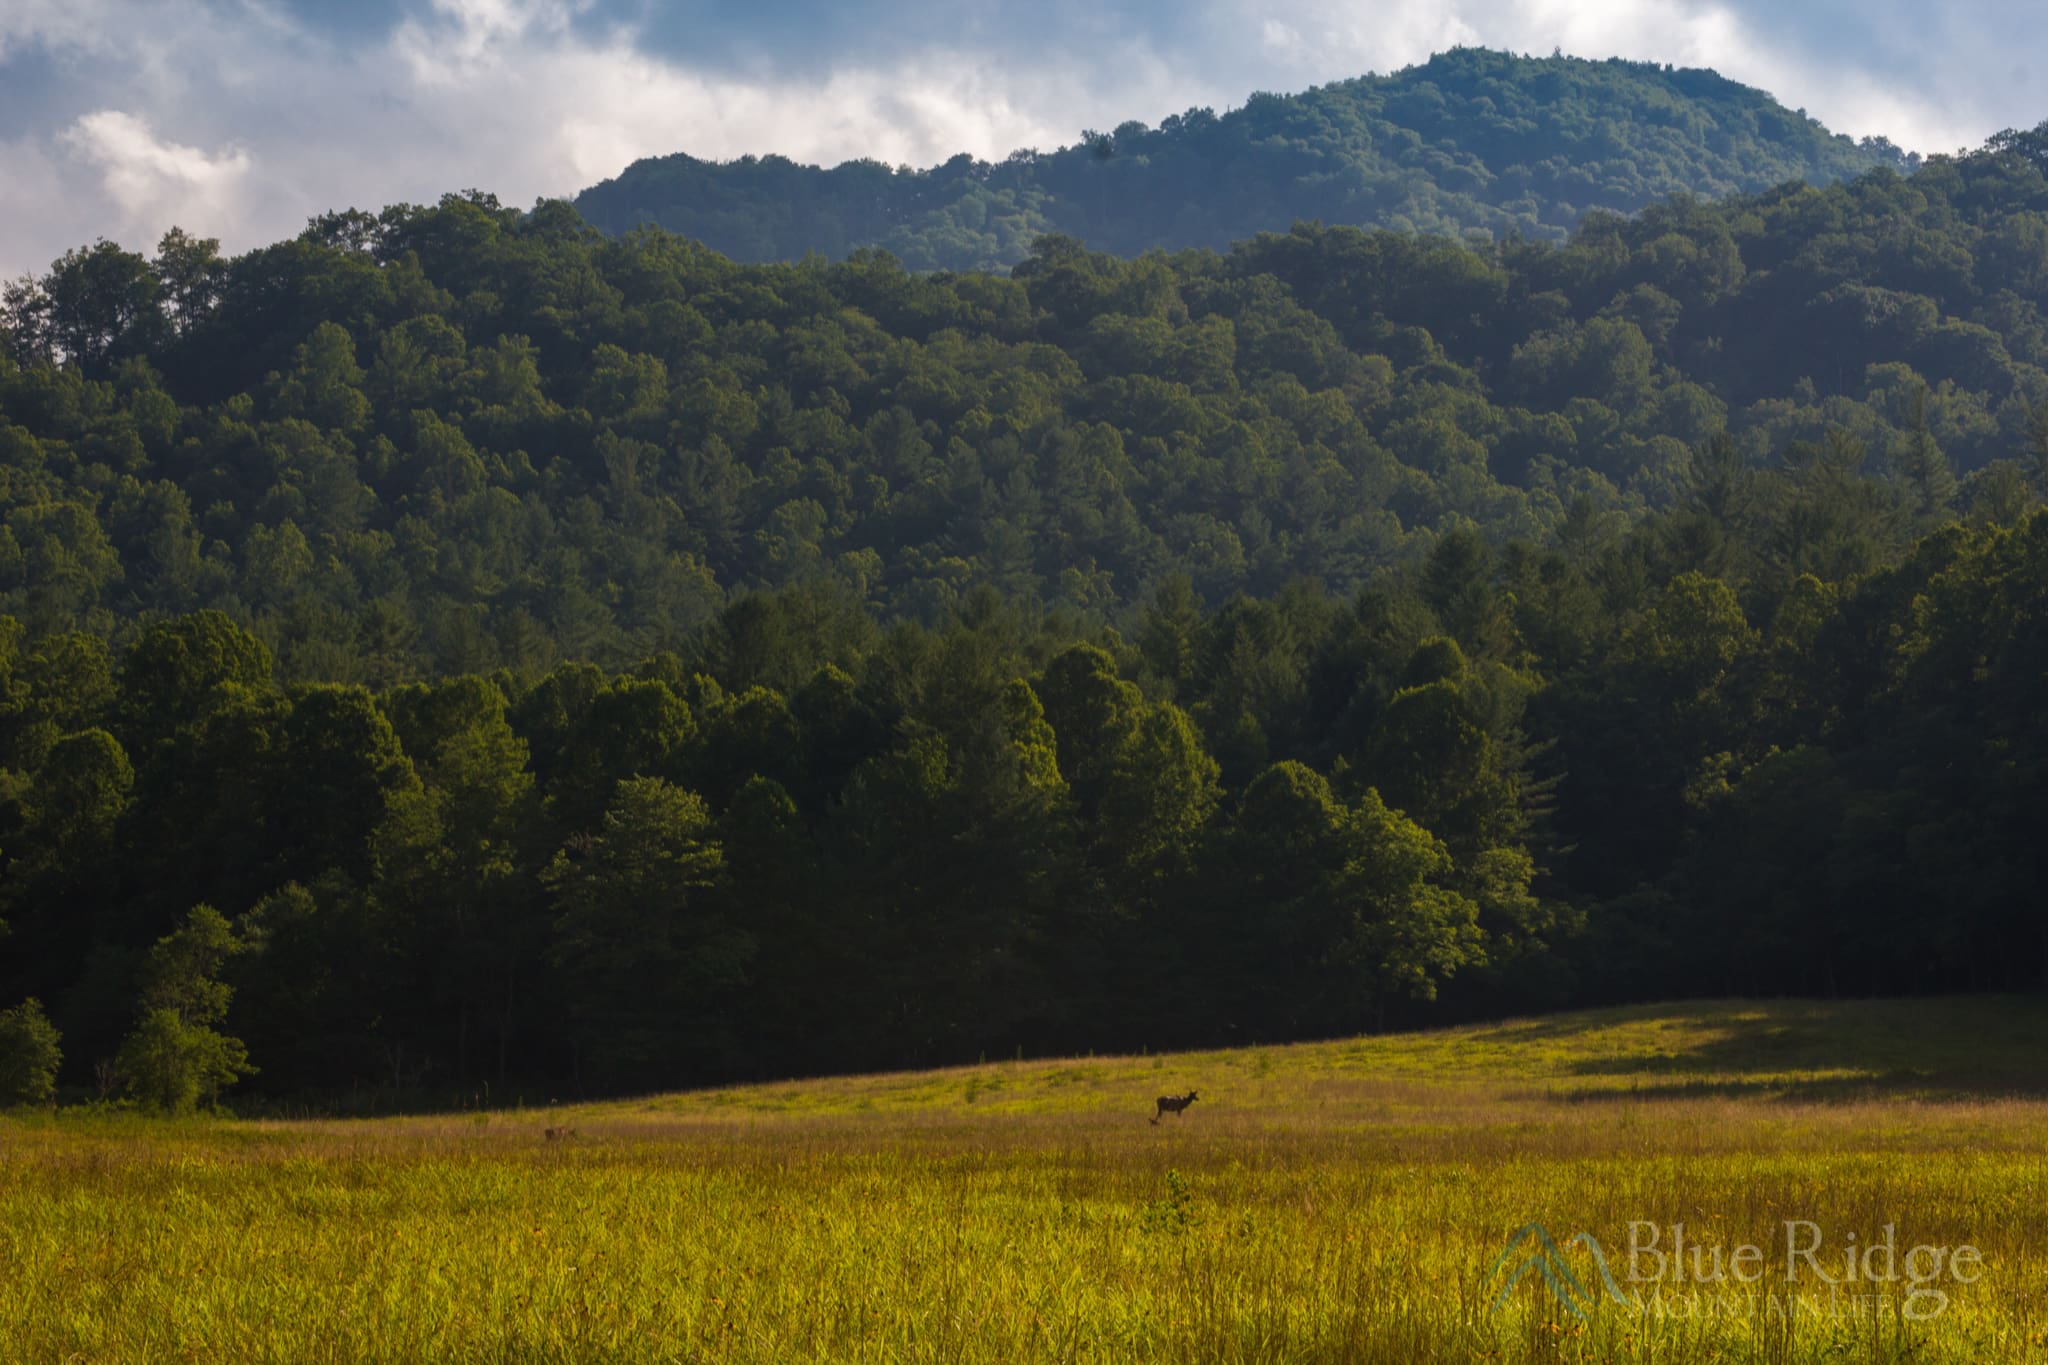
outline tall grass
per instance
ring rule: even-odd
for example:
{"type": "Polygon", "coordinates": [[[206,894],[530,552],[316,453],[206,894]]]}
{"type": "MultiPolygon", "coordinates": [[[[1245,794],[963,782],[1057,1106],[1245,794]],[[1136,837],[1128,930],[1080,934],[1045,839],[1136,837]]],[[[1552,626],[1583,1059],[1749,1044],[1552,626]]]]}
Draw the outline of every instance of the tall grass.
{"type": "MultiPolygon", "coordinates": [[[[155,1121],[62,1115],[0,1121],[0,1358],[41,1361],[773,1361],[1960,1362],[2048,1360],[2048,1104],[2033,1096],[2048,1012],[2029,1001],[1622,1010],[1410,1037],[1164,1057],[1030,1063],[745,1088],[541,1111],[353,1122],[155,1121]],[[1976,1245],[1985,1271],[1925,1322],[1882,1300],[1785,1303],[1783,1277],[1642,1313],[1608,1303],[1575,1317],[1531,1275],[1496,1308],[1491,1263],[1524,1224],[1598,1236],[1621,1276],[1629,1222],[1683,1223],[1695,1238],[1781,1248],[1788,1217],[1867,1239],[1893,1223],[1898,1244],[1976,1245]],[[1151,1124],[1154,1094],[1201,1091],[1186,1115],[1151,1124]],[[542,1129],[566,1123],[578,1137],[548,1142],[542,1129]]],[[[1596,1288],[1589,1258],[1572,1251],[1572,1269],[1596,1288]]]]}

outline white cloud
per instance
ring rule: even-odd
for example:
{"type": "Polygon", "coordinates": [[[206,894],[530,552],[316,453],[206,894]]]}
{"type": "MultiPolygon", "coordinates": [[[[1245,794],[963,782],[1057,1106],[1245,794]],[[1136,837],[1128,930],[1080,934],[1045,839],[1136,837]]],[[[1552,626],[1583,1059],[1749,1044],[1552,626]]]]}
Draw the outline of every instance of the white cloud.
{"type": "Polygon", "coordinates": [[[424,16],[406,20],[396,28],[391,46],[420,84],[428,88],[455,88],[477,75],[496,69],[524,43],[562,39],[578,7],[557,0],[431,0],[432,19],[424,16]]]}
{"type": "Polygon", "coordinates": [[[244,217],[243,186],[254,163],[247,152],[235,147],[214,153],[157,138],[147,120],[119,110],[104,110],[85,115],[58,137],[59,144],[99,171],[105,196],[120,210],[123,227],[155,233],[175,223],[202,234],[234,230],[244,217]]]}

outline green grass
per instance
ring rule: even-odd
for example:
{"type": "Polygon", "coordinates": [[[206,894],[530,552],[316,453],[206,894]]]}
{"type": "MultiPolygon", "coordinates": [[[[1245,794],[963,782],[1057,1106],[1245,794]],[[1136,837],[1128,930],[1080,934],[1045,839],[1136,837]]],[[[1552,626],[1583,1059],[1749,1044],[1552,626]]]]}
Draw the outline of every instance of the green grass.
{"type": "MultiPolygon", "coordinates": [[[[1167,1056],[1072,1059],[746,1087],[542,1110],[355,1122],[150,1121],[78,1115],[0,1120],[0,1358],[42,1361],[1025,1361],[2048,1361],[2048,1003],[2025,998],[1902,1002],[1717,1004],[1605,1011],[1423,1034],[1167,1056]],[[1685,1224],[1696,1239],[1773,1247],[1768,1279],[1711,1299],[1714,1318],[1599,1308],[1575,1318],[1530,1277],[1495,1309],[1489,1267],[1515,1230],[1538,1219],[1559,1238],[1590,1230],[1622,1276],[1630,1221],[1685,1224]],[[1907,1320],[1898,1298],[1829,1309],[1807,1283],[1787,1311],[1779,1248],[1788,1217],[1819,1224],[1832,1247],[1895,1224],[1897,1244],[1976,1245],[1985,1269],[1930,1320],[1907,1320]],[[1153,1096],[1195,1088],[1203,1096],[1184,1116],[1150,1124],[1153,1096]]],[[[1567,1251],[1572,1270],[1597,1290],[1587,1253],[1567,1251]]]]}

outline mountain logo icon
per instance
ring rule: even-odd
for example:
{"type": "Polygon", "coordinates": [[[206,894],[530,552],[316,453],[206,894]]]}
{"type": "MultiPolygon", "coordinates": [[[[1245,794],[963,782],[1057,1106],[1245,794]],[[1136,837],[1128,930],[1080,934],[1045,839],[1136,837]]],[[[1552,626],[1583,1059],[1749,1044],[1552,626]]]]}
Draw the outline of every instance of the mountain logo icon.
{"type": "Polygon", "coordinates": [[[1589,1233],[1581,1232],[1568,1239],[1561,1248],[1541,1222],[1530,1222],[1516,1232],[1487,1271],[1483,1283],[1489,1287],[1500,1282],[1488,1311],[1496,1310],[1504,1304],[1518,1284],[1531,1273],[1539,1273],[1553,1297],[1574,1316],[1583,1319],[1599,1301],[1574,1272],[1564,1252],[1581,1244],[1589,1250],[1602,1287],[1610,1301],[1632,1310],[1637,1307],[1622,1292],[1609,1267],[1601,1244],[1589,1233]]]}

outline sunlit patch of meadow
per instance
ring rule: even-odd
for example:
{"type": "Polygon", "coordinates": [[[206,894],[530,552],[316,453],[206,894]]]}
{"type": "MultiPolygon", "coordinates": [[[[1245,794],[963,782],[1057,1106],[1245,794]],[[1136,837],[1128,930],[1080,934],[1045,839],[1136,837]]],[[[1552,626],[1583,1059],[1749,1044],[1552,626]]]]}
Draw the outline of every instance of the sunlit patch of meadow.
{"type": "MultiPolygon", "coordinates": [[[[917,1073],[761,1085],[590,1105],[354,1122],[161,1121],[73,1114],[0,1119],[0,1357],[41,1361],[1289,1361],[1966,1362],[2048,1359],[2048,1005],[2012,1000],[1700,1005],[1606,1011],[1414,1035],[1166,1056],[1029,1060],[917,1073]],[[1894,1224],[1898,1244],[1975,1245],[1984,1271],[1921,1321],[1879,1297],[1780,1312],[1782,1255],[1760,1283],[1649,1313],[1607,1301],[1573,1313],[1531,1274],[1497,1305],[1496,1257],[1524,1224],[1596,1235],[1620,1277],[1630,1222],[1683,1223],[1695,1239],[1782,1249],[1787,1218],[1867,1238],[1894,1224]],[[1200,1092],[1186,1114],[1151,1122],[1155,1094],[1200,1092]]],[[[1586,1254],[1572,1251],[1573,1270],[1597,1291],[1586,1254]]]]}

